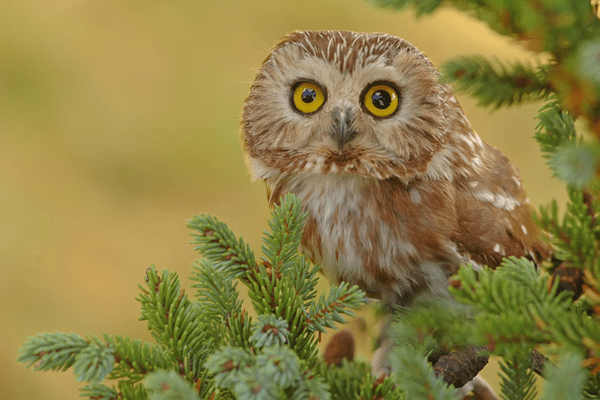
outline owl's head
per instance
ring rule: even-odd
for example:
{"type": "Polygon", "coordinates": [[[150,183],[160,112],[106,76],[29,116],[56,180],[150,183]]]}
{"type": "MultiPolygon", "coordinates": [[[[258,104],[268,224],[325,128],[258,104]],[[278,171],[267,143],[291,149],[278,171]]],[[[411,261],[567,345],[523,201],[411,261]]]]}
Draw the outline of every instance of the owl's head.
{"type": "Polygon", "coordinates": [[[319,174],[353,174],[371,178],[383,179],[397,177],[405,181],[431,173],[435,175],[444,175],[441,169],[449,167],[446,158],[440,159],[447,136],[449,107],[458,107],[454,101],[449,106],[450,88],[439,82],[439,73],[425,55],[405,40],[386,34],[373,34],[344,31],[296,31],[285,37],[272,51],[259,70],[243,109],[242,132],[249,164],[255,179],[265,179],[287,173],[304,172],[319,174]]]}

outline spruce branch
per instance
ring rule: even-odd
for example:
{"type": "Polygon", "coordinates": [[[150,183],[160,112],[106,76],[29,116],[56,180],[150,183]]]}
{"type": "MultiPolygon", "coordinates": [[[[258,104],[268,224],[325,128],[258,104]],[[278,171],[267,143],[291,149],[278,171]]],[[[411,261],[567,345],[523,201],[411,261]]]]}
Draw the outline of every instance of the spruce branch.
{"type": "Polygon", "coordinates": [[[582,137],[576,135],[574,120],[570,114],[559,106],[555,98],[542,107],[536,117],[539,121],[534,136],[538,142],[545,158],[554,175],[568,184],[580,189],[598,183],[594,179],[598,169],[598,163],[600,159],[600,148],[594,144],[584,143],[582,137]]]}
{"type": "Polygon", "coordinates": [[[504,65],[496,59],[496,68],[487,60],[479,56],[470,56],[449,61],[443,65],[442,73],[449,83],[454,83],[456,88],[475,97],[479,100],[478,106],[490,106],[494,109],[538,100],[545,99],[552,93],[553,89],[550,85],[547,75],[548,66],[540,66],[536,68],[518,62],[508,66],[504,65]]]}
{"type": "Polygon", "coordinates": [[[435,11],[442,5],[449,5],[487,23],[490,28],[503,35],[514,37],[526,42],[529,47],[537,51],[564,52],[592,34],[589,29],[584,29],[595,23],[589,3],[583,2],[567,3],[549,0],[534,1],[530,0],[507,0],[501,1],[487,0],[369,0],[379,6],[401,10],[409,7],[413,7],[417,16],[429,14],[435,11]]]}
{"type": "Polygon", "coordinates": [[[495,271],[485,268],[475,273],[471,268],[461,268],[457,274],[462,286],[460,290],[451,288],[451,292],[462,303],[471,305],[484,312],[476,315],[475,319],[479,337],[487,337],[487,346],[498,354],[511,359],[515,354],[514,343],[528,342],[532,344],[558,342],[580,351],[586,348],[583,337],[591,334],[589,327],[585,327],[585,321],[581,321],[581,315],[572,310],[571,294],[565,292],[557,293],[557,282],[550,286],[547,276],[540,276],[539,270],[528,260],[509,257],[495,271]],[[563,318],[557,320],[557,314],[563,318]],[[572,335],[574,329],[578,332],[572,335]]]}
{"type": "Polygon", "coordinates": [[[100,383],[113,369],[115,360],[113,347],[108,343],[102,343],[99,339],[92,335],[88,335],[89,345],[81,350],[76,356],[73,365],[73,371],[78,382],[85,382],[100,383]]]}
{"type": "MultiPolygon", "coordinates": [[[[348,289],[347,285],[334,287],[328,299],[321,298],[317,307],[314,302],[308,303],[317,295],[315,291],[317,266],[312,267],[303,256],[298,256],[297,251],[301,239],[304,220],[299,200],[292,195],[285,195],[274,209],[269,224],[272,233],[266,233],[262,248],[265,255],[261,262],[245,269],[245,274],[231,273],[219,278],[210,278],[216,273],[222,271],[223,262],[228,262],[233,260],[223,260],[222,256],[241,243],[225,225],[208,216],[196,217],[190,225],[193,229],[200,231],[202,235],[195,235],[196,250],[205,255],[209,255],[201,265],[196,267],[194,280],[200,282],[194,286],[199,289],[199,297],[213,304],[207,310],[208,315],[219,315],[229,323],[238,321],[238,333],[231,332],[229,338],[237,338],[243,336],[244,340],[237,340],[236,346],[246,346],[250,337],[248,320],[234,313],[224,316],[225,308],[220,305],[233,301],[234,289],[228,281],[238,277],[249,289],[248,293],[254,309],[260,317],[280,321],[287,321],[289,334],[286,340],[289,345],[298,355],[310,365],[315,365],[317,339],[313,334],[315,322],[320,325],[321,332],[326,327],[334,327],[333,321],[345,322],[341,314],[353,315],[349,308],[355,308],[364,303],[364,294],[356,287],[348,289]]],[[[275,339],[258,334],[255,330],[252,341],[261,344],[270,342],[275,339]]],[[[248,246],[246,253],[251,253],[248,246]]]]}
{"type": "MultiPolygon", "coordinates": [[[[196,267],[194,280],[199,282],[195,287],[199,289],[199,297],[215,305],[206,309],[209,315],[219,315],[230,323],[237,320],[237,333],[231,332],[230,338],[245,337],[234,345],[239,345],[249,338],[249,329],[248,320],[236,313],[224,315],[225,309],[221,305],[233,300],[235,290],[228,281],[239,277],[249,289],[248,294],[258,315],[267,316],[271,315],[288,321],[290,327],[289,344],[301,358],[314,364],[316,353],[316,339],[306,329],[309,313],[304,310],[315,296],[316,274],[319,270],[319,266],[311,266],[304,257],[297,254],[305,216],[301,212],[299,200],[290,194],[282,198],[279,205],[274,208],[270,222],[271,232],[266,234],[262,248],[265,255],[260,263],[238,265],[232,249],[241,249],[242,240],[235,239],[235,235],[224,224],[209,216],[196,216],[188,226],[202,233],[194,236],[197,250],[205,256],[203,263],[196,267]],[[225,271],[225,277],[211,278],[215,273],[225,271]]],[[[340,321],[339,314],[342,310],[332,303],[333,308],[320,310],[326,319],[332,319],[331,313],[337,314],[336,320],[340,321]]],[[[356,288],[349,291],[349,306],[355,307],[356,288]]],[[[254,259],[251,250],[246,245],[244,260],[254,259]]],[[[346,307],[341,302],[339,307],[346,307]]]]}
{"type": "Polygon", "coordinates": [[[518,357],[511,360],[507,359],[500,361],[500,367],[502,371],[501,378],[501,397],[505,400],[534,400],[537,395],[536,384],[534,372],[530,368],[530,355],[526,353],[524,357],[518,357]]]}
{"type": "Polygon", "coordinates": [[[131,382],[119,381],[117,388],[108,386],[101,384],[89,384],[80,389],[80,397],[86,397],[92,400],[144,400],[148,399],[148,394],[145,387],[141,383],[137,384],[132,384],[131,382]]]}
{"type": "Polygon", "coordinates": [[[557,249],[556,258],[568,262],[569,266],[584,269],[589,269],[594,277],[600,278],[600,271],[595,266],[600,263],[600,250],[599,246],[600,234],[600,226],[596,221],[597,215],[600,211],[600,200],[584,192],[572,188],[568,190],[569,200],[566,211],[561,219],[558,214],[558,206],[556,201],[552,201],[549,206],[540,208],[539,221],[540,225],[551,234],[552,243],[557,249]]]}
{"type": "Polygon", "coordinates": [[[190,280],[197,282],[191,286],[196,289],[197,307],[198,311],[206,320],[212,329],[214,341],[214,346],[218,346],[231,337],[244,336],[243,332],[245,325],[244,321],[245,312],[242,308],[242,300],[238,298],[239,294],[236,288],[237,283],[230,277],[226,274],[221,273],[215,268],[213,264],[204,259],[199,262],[194,263],[192,273],[190,280]],[[232,335],[225,335],[226,330],[232,333],[232,335]]]}
{"type": "Polygon", "coordinates": [[[219,318],[226,319],[229,313],[233,313],[238,314],[242,312],[242,302],[239,298],[239,293],[236,289],[236,282],[230,277],[216,269],[213,264],[204,259],[199,262],[194,263],[192,273],[190,279],[198,283],[192,285],[197,291],[196,296],[198,304],[202,304],[202,312],[211,319],[219,318]]]}
{"type": "MultiPolygon", "coordinates": [[[[324,377],[329,386],[332,400],[337,400],[354,399],[359,398],[361,389],[366,381],[372,377],[370,366],[365,363],[359,362],[350,363],[345,358],[340,366],[332,366],[328,365],[324,362],[320,362],[316,367],[320,375],[324,377]]],[[[372,398],[372,397],[365,397],[365,399],[372,398]]]]}
{"type": "MultiPolygon", "coordinates": [[[[118,381],[118,395],[115,400],[127,399],[128,400],[144,400],[148,399],[148,394],[146,389],[144,385],[140,383],[138,384],[134,384],[124,381],[118,381]]],[[[95,400],[92,396],[89,400],[95,400]]]]}
{"type": "Polygon", "coordinates": [[[211,336],[214,340],[210,347],[214,350],[226,342],[234,346],[247,346],[250,334],[251,319],[248,315],[246,310],[242,309],[242,302],[239,298],[239,293],[236,288],[236,284],[233,277],[216,269],[213,263],[203,259],[199,262],[194,263],[191,280],[199,282],[191,286],[197,289],[196,295],[198,299],[196,307],[201,316],[211,328],[211,336]]]}
{"type": "Polygon", "coordinates": [[[298,255],[297,249],[299,248],[305,220],[307,213],[302,213],[300,201],[290,194],[286,194],[281,200],[280,206],[275,208],[272,213],[272,218],[268,221],[272,232],[265,232],[264,243],[262,246],[264,256],[263,260],[267,261],[277,270],[281,273],[287,272],[295,266],[298,255]]]}
{"type": "Polygon", "coordinates": [[[293,288],[285,283],[285,280],[280,273],[269,264],[262,263],[258,264],[257,268],[249,273],[247,281],[249,290],[248,294],[253,303],[254,308],[258,314],[269,314],[273,313],[280,316],[283,311],[281,305],[288,302],[293,296],[294,292],[293,288]]]}
{"type": "Polygon", "coordinates": [[[272,345],[263,349],[261,353],[256,356],[256,365],[260,371],[270,378],[275,384],[281,387],[287,387],[293,385],[298,376],[301,372],[301,364],[300,360],[294,352],[287,347],[278,345],[272,345]]]}
{"type": "Polygon", "coordinates": [[[172,354],[168,352],[162,347],[158,345],[144,342],[138,339],[133,339],[119,335],[112,336],[104,334],[105,342],[110,343],[114,349],[115,365],[108,377],[110,379],[118,379],[125,378],[131,383],[136,383],[140,381],[149,373],[157,369],[167,369],[174,368],[176,364],[172,354]]]}
{"type": "Polygon", "coordinates": [[[371,366],[364,362],[359,361],[351,362],[344,358],[339,366],[329,365],[324,362],[320,362],[316,368],[319,374],[329,386],[332,400],[362,399],[367,400],[400,400],[405,398],[404,394],[397,384],[394,378],[384,375],[377,377],[371,373],[371,366]]]}
{"type": "Polygon", "coordinates": [[[207,359],[205,365],[208,371],[213,377],[217,386],[226,387],[232,387],[237,379],[240,372],[243,368],[251,365],[253,361],[252,354],[247,350],[240,347],[223,346],[217,351],[212,353],[207,359]]]}
{"type": "Polygon", "coordinates": [[[249,269],[256,268],[256,262],[253,253],[248,245],[244,243],[242,238],[237,238],[227,225],[208,215],[195,215],[188,223],[189,228],[200,233],[191,235],[194,239],[191,243],[195,245],[194,250],[199,251],[207,261],[214,263],[214,268],[227,275],[232,278],[245,277],[249,269]]]}
{"type": "Polygon", "coordinates": [[[362,305],[366,303],[365,294],[356,285],[348,288],[349,283],[342,283],[341,285],[331,287],[329,294],[326,298],[323,294],[315,305],[313,301],[309,310],[307,322],[310,330],[315,331],[325,332],[325,328],[335,328],[334,322],[347,323],[341,314],[345,314],[350,316],[354,316],[353,309],[356,310],[362,305]]]}
{"type": "MultiPolygon", "coordinates": [[[[460,289],[451,289],[456,299],[472,307],[473,317],[463,318],[443,315],[444,311],[431,308],[426,311],[416,310],[406,316],[395,329],[402,339],[401,344],[420,349],[420,354],[425,354],[429,351],[450,346],[463,346],[465,342],[484,345],[495,354],[502,356],[505,360],[507,388],[506,398],[522,398],[517,395],[509,395],[510,390],[516,393],[528,393],[529,372],[519,372],[522,382],[515,381],[517,375],[509,374],[510,367],[522,371],[529,369],[539,371],[542,364],[548,364],[539,353],[530,351],[536,346],[543,345],[578,353],[591,354],[584,364],[590,368],[599,366],[597,354],[600,347],[600,336],[597,321],[582,313],[580,307],[575,307],[568,292],[558,292],[558,282],[551,283],[548,276],[541,276],[539,271],[526,259],[507,258],[496,270],[485,268],[478,271],[463,266],[454,279],[460,281],[460,289]],[[514,365],[514,360],[519,360],[520,365],[514,365]]],[[[457,371],[467,370],[476,363],[473,357],[465,367],[457,367],[457,371]]]]}
{"type": "Polygon", "coordinates": [[[57,332],[53,333],[44,332],[28,338],[26,342],[21,346],[17,360],[19,362],[25,363],[27,368],[33,366],[34,371],[38,371],[60,370],[64,371],[73,365],[78,354],[89,345],[88,341],[75,333],[70,334],[57,332]]]}
{"type": "Polygon", "coordinates": [[[317,283],[316,275],[319,271],[320,267],[316,265],[311,265],[306,259],[305,255],[299,255],[297,262],[298,263],[297,268],[292,269],[290,272],[290,279],[297,294],[303,301],[305,307],[308,307],[308,302],[315,298],[317,292],[314,289],[317,283]]]}
{"type": "Polygon", "coordinates": [[[471,345],[475,343],[485,344],[485,338],[480,335],[472,312],[455,304],[440,304],[416,308],[400,315],[395,316],[395,321],[392,325],[394,336],[394,343],[399,347],[409,347],[433,364],[433,372],[449,385],[457,387],[462,387],[473,379],[484,368],[488,361],[489,355],[485,347],[471,345]]]}
{"type": "Polygon", "coordinates": [[[106,378],[111,379],[125,379],[122,383],[127,383],[126,391],[130,391],[133,397],[124,398],[146,398],[139,394],[141,389],[136,389],[135,383],[139,382],[146,374],[157,368],[174,368],[175,364],[172,355],[166,352],[160,347],[118,335],[114,336],[104,334],[104,342],[92,335],[88,335],[87,340],[75,334],[53,333],[43,333],[34,337],[30,337],[20,350],[21,354],[17,361],[28,363],[30,367],[35,361],[34,370],[65,370],[72,366],[78,381],[93,382],[82,389],[83,394],[92,398],[118,399],[121,392],[98,383],[106,378]]]}
{"type": "Polygon", "coordinates": [[[148,320],[148,328],[156,340],[172,352],[176,361],[182,365],[186,373],[191,373],[189,365],[196,365],[202,362],[211,346],[210,327],[201,317],[196,307],[187,297],[184,290],[180,286],[177,274],[164,270],[160,277],[153,266],[146,271],[146,282],[148,289],[140,285],[141,293],[137,300],[142,304],[140,320],[148,320]]]}
{"type": "Polygon", "coordinates": [[[180,376],[174,371],[159,370],[148,375],[144,382],[145,386],[149,392],[148,397],[149,400],[199,400],[198,394],[187,381],[180,376]]]}
{"type": "Polygon", "coordinates": [[[404,345],[396,348],[391,358],[392,366],[393,370],[396,371],[396,380],[405,394],[405,398],[412,399],[425,399],[446,400],[455,399],[457,391],[452,385],[448,386],[444,381],[442,376],[436,376],[430,363],[420,350],[410,345],[404,345]]]}
{"type": "Polygon", "coordinates": [[[404,394],[398,386],[394,378],[386,375],[382,375],[375,379],[374,375],[367,375],[369,378],[367,383],[363,384],[360,393],[360,398],[363,399],[386,400],[400,400],[405,398],[404,394]]]}
{"type": "Polygon", "coordinates": [[[231,389],[238,399],[259,400],[268,400],[282,398],[283,396],[283,392],[281,388],[268,379],[256,368],[251,368],[244,371],[244,373],[239,375],[238,378],[231,389]]]}
{"type": "MultiPolygon", "coordinates": [[[[315,379],[306,368],[306,364],[302,363],[295,352],[286,346],[275,345],[263,348],[259,353],[255,354],[240,348],[228,347],[223,347],[208,358],[206,365],[209,373],[213,374],[216,384],[220,387],[230,389],[239,399],[276,399],[281,398],[283,393],[289,390],[297,391],[301,388],[310,388],[305,381],[315,379]]],[[[327,397],[326,386],[325,392],[320,395],[327,397]]]]}
{"type": "Polygon", "coordinates": [[[309,371],[307,371],[302,375],[302,379],[298,385],[291,391],[288,397],[293,399],[312,400],[312,399],[319,400],[330,400],[331,396],[328,385],[324,380],[323,377],[315,375],[309,371]]]}
{"type": "Polygon", "coordinates": [[[549,158],[560,147],[573,142],[581,140],[577,138],[573,119],[571,115],[560,107],[555,97],[549,101],[540,108],[535,118],[539,121],[536,128],[534,137],[539,143],[545,158],[549,158]]]}
{"type": "Polygon", "coordinates": [[[229,339],[231,345],[235,346],[248,347],[250,344],[249,339],[251,335],[251,326],[252,322],[251,318],[246,311],[239,314],[232,315],[227,319],[226,323],[226,327],[228,331],[228,335],[229,339]]]}
{"type": "Polygon", "coordinates": [[[517,314],[533,304],[540,304],[552,309],[556,315],[568,310],[572,302],[569,294],[563,293],[557,294],[556,287],[549,287],[547,276],[541,276],[539,271],[531,261],[523,258],[510,257],[503,260],[500,266],[494,270],[486,267],[476,272],[472,267],[461,267],[456,276],[461,283],[461,289],[449,288],[457,300],[464,304],[468,304],[493,314],[498,314],[506,312],[517,314]]]}
{"type": "Polygon", "coordinates": [[[90,382],[97,383],[103,380],[113,369],[115,361],[114,348],[111,343],[104,343],[94,336],[89,334],[87,340],[73,333],[69,334],[54,332],[56,333],[42,333],[28,339],[19,350],[20,354],[17,361],[27,363],[27,367],[34,365],[34,370],[65,370],[72,366],[77,380],[81,382],[90,382]]]}
{"type": "Polygon", "coordinates": [[[115,400],[119,399],[120,394],[113,386],[112,388],[102,384],[89,384],[84,387],[80,389],[81,397],[87,397],[91,399],[106,400],[115,400]]]}
{"type": "MultiPolygon", "coordinates": [[[[348,289],[348,285],[334,287],[328,299],[322,297],[318,308],[312,300],[315,296],[316,274],[318,267],[312,267],[297,251],[301,238],[304,217],[301,213],[300,202],[293,196],[289,195],[282,198],[273,211],[270,223],[271,233],[267,233],[262,246],[265,255],[261,262],[246,270],[245,274],[229,274],[216,278],[211,276],[219,272],[217,259],[204,260],[196,269],[194,278],[198,283],[194,286],[199,289],[199,299],[212,305],[205,310],[208,315],[218,315],[224,319],[225,305],[238,304],[230,281],[237,277],[249,288],[248,294],[259,317],[252,325],[247,318],[245,324],[248,329],[244,340],[237,340],[229,346],[223,346],[209,357],[205,364],[217,387],[230,391],[240,398],[279,398],[284,393],[301,398],[329,398],[329,391],[323,380],[310,370],[317,365],[316,348],[318,340],[311,327],[314,320],[327,321],[327,327],[334,327],[332,321],[346,322],[341,318],[341,313],[352,314],[347,308],[355,308],[364,302],[364,294],[355,287],[348,289]]],[[[203,254],[216,243],[211,240],[199,239],[197,249],[203,254]]],[[[221,236],[234,237],[223,224],[217,229],[228,234],[221,236]]],[[[235,315],[228,313],[226,317],[228,325],[236,321],[235,315]]],[[[230,329],[227,336],[237,337],[230,329]]],[[[212,231],[209,236],[214,236],[216,231],[212,231]]]]}
{"type": "Polygon", "coordinates": [[[291,317],[298,323],[299,312],[307,301],[315,296],[314,288],[316,284],[314,277],[319,268],[315,265],[312,269],[303,256],[298,256],[297,250],[300,244],[305,216],[301,211],[300,201],[294,196],[289,194],[282,197],[279,204],[273,209],[269,223],[272,232],[265,232],[262,248],[264,254],[263,261],[248,271],[246,283],[249,289],[249,296],[253,303],[254,308],[258,314],[273,314],[291,321],[291,317]],[[296,312],[295,318],[291,312],[296,312]]]}
{"type": "Polygon", "coordinates": [[[260,348],[267,346],[277,346],[285,344],[289,339],[288,321],[271,314],[272,315],[267,315],[259,316],[257,321],[253,323],[252,330],[253,333],[249,340],[253,343],[255,347],[260,348]]]}
{"type": "MultiPolygon", "coordinates": [[[[495,271],[484,269],[478,272],[478,280],[472,271],[462,267],[458,274],[462,286],[461,290],[453,289],[455,296],[462,302],[471,305],[479,310],[475,315],[475,324],[472,328],[480,338],[486,338],[488,348],[496,354],[511,360],[519,354],[523,354],[523,348],[528,349],[529,355],[533,346],[543,344],[580,354],[590,354],[585,364],[590,367],[595,367],[599,364],[597,356],[600,346],[600,334],[597,321],[582,313],[580,308],[574,306],[569,292],[557,292],[558,282],[550,284],[548,276],[539,276],[539,273],[529,261],[523,259],[509,258],[495,271]]],[[[529,360],[526,368],[536,368],[529,360]]]]}

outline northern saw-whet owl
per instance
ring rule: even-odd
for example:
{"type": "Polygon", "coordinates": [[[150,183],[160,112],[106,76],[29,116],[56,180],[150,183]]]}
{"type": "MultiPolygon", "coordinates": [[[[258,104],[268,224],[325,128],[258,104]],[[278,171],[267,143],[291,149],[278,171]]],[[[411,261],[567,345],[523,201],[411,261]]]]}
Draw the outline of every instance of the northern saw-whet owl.
{"type": "Polygon", "coordinates": [[[266,181],[269,203],[274,204],[286,192],[297,195],[308,215],[300,249],[332,279],[357,284],[370,296],[395,306],[408,306],[415,298],[423,295],[434,300],[448,298],[448,279],[462,263],[497,266],[505,256],[525,256],[537,262],[549,256],[548,246],[540,240],[517,168],[497,149],[483,142],[471,127],[450,86],[441,82],[439,73],[429,59],[415,47],[402,39],[386,34],[343,31],[295,31],[283,38],[260,67],[243,109],[242,134],[248,162],[253,178],[266,181]]]}

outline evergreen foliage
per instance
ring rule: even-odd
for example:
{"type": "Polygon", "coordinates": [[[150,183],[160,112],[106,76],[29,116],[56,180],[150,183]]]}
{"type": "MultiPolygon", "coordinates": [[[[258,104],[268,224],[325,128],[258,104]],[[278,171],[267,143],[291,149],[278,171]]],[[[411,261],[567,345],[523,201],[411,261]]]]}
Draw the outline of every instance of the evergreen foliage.
{"type": "Polygon", "coordinates": [[[371,374],[371,366],[366,363],[358,361],[350,362],[344,359],[341,366],[328,365],[322,361],[317,367],[318,371],[330,385],[331,395],[331,400],[364,399],[372,399],[401,400],[407,398],[397,386],[396,380],[388,376],[378,378],[371,374]]]}
{"type": "Polygon", "coordinates": [[[534,372],[530,369],[529,354],[524,354],[517,359],[501,361],[500,366],[502,371],[501,378],[502,398],[505,400],[535,400],[537,393],[535,383],[535,379],[534,372]]]}
{"type": "Polygon", "coordinates": [[[470,94],[479,100],[479,106],[491,106],[495,108],[536,100],[545,99],[551,91],[547,75],[548,69],[546,65],[535,68],[520,63],[516,63],[509,67],[503,66],[501,62],[496,61],[497,67],[493,66],[488,60],[477,56],[471,56],[447,62],[443,67],[443,75],[453,81],[456,89],[470,94]]]}
{"type": "Polygon", "coordinates": [[[427,358],[419,347],[402,343],[398,347],[392,359],[392,367],[396,372],[395,376],[405,393],[405,399],[424,399],[447,400],[456,399],[457,392],[452,385],[448,386],[443,380],[443,376],[436,376],[427,358]]]}
{"type": "Polygon", "coordinates": [[[304,220],[298,199],[288,194],[275,209],[270,224],[271,232],[265,234],[262,257],[258,263],[250,248],[221,222],[208,215],[195,216],[188,224],[195,231],[192,242],[204,257],[194,265],[192,278],[197,301],[190,300],[180,284],[177,274],[164,270],[159,273],[153,266],[146,271],[145,284],[140,286],[141,320],[146,322],[157,344],[146,343],[118,335],[104,335],[102,340],[90,334],[85,338],[73,333],[43,333],[28,339],[21,348],[18,360],[37,370],[65,370],[72,367],[77,380],[90,383],[81,390],[82,396],[92,399],[144,399],[155,400],[178,399],[345,399],[350,390],[355,397],[362,394],[369,397],[400,398],[401,394],[390,377],[377,382],[364,363],[348,363],[342,368],[329,367],[318,357],[316,348],[320,332],[346,321],[342,315],[353,315],[353,311],[365,303],[364,294],[356,286],[338,285],[318,298],[315,289],[319,267],[311,265],[298,251],[304,220]],[[240,299],[236,286],[239,281],[246,285],[257,317],[254,322],[240,299]],[[117,382],[114,386],[105,386],[104,381],[117,382]],[[351,383],[351,388],[339,382],[351,383]]]}

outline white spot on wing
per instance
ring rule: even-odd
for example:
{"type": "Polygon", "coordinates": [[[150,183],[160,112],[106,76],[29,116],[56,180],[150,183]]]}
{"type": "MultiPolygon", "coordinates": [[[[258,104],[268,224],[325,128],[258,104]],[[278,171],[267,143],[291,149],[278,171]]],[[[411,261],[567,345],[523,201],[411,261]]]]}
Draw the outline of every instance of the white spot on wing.
{"type": "Polygon", "coordinates": [[[506,210],[507,211],[513,211],[521,203],[509,195],[495,194],[486,189],[484,189],[473,193],[474,197],[482,201],[490,203],[497,208],[506,210]]]}
{"type": "Polygon", "coordinates": [[[474,194],[476,198],[477,198],[483,201],[493,203],[495,197],[493,193],[492,193],[488,190],[483,190],[478,192],[477,192],[474,194]]]}
{"type": "Polygon", "coordinates": [[[417,190],[413,189],[409,191],[410,198],[412,203],[414,204],[418,204],[420,203],[422,199],[421,195],[417,190]]]}
{"type": "Polygon", "coordinates": [[[480,167],[482,167],[483,164],[481,158],[478,156],[476,156],[472,158],[472,162],[475,166],[480,167]]]}
{"type": "Polygon", "coordinates": [[[498,253],[500,253],[501,249],[501,246],[498,244],[496,244],[493,248],[494,251],[498,253]]]}

